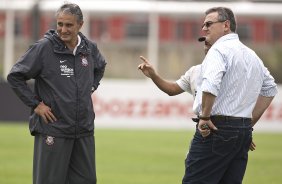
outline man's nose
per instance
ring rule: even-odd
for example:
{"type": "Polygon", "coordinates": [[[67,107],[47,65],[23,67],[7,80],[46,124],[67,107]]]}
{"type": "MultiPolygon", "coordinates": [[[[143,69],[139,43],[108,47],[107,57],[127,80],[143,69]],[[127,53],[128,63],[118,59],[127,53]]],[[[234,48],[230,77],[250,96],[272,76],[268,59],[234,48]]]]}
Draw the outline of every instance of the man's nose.
{"type": "Polygon", "coordinates": [[[66,26],[62,26],[62,32],[67,32],[67,27],[66,26]]]}
{"type": "Polygon", "coordinates": [[[207,26],[203,26],[202,29],[202,31],[207,31],[208,30],[207,26]]]}

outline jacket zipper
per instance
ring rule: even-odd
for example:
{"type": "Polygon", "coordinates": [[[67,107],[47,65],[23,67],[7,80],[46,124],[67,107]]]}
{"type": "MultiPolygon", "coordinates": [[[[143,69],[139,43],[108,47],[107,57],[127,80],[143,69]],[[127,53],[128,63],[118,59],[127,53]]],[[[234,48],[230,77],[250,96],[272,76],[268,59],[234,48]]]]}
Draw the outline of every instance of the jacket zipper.
{"type": "Polygon", "coordinates": [[[78,124],[79,108],[79,93],[77,81],[76,67],[77,69],[76,65],[77,65],[76,61],[76,57],[74,54],[74,75],[75,79],[76,91],[76,114],[75,129],[75,138],[77,138],[78,130],[78,124]]]}

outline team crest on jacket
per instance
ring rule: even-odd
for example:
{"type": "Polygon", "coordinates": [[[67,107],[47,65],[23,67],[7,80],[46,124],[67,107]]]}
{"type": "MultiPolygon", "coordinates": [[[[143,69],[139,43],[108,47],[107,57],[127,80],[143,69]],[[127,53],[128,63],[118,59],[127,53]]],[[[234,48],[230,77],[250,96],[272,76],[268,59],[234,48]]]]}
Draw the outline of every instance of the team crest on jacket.
{"type": "Polygon", "coordinates": [[[83,66],[88,66],[88,62],[86,58],[86,56],[82,55],[81,56],[81,62],[83,66]]]}
{"type": "Polygon", "coordinates": [[[45,140],[46,144],[50,146],[54,144],[54,138],[56,137],[48,136],[46,138],[46,142],[45,140]]]}

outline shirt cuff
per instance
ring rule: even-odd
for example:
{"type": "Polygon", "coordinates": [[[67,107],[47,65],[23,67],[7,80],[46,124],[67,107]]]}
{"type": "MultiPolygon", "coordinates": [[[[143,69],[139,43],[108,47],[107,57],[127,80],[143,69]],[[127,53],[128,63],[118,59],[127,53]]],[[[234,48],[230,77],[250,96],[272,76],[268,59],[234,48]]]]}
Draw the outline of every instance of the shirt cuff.
{"type": "Polygon", "coordinates": [[[261,91],[260,94],[261,95],[267,97],[271,97],[275,96],[278,92],[277,86],[273,88],[272,88],[269,90],[265,91],[261,91]]]}
{"type": "Polygon", "coordinates": [[[204,80],[201,87],[203,92],[207,92],[213,94],[214,96],[218,96],[219,91],[216,85],[212,85],[212,84],[204,80]]]}

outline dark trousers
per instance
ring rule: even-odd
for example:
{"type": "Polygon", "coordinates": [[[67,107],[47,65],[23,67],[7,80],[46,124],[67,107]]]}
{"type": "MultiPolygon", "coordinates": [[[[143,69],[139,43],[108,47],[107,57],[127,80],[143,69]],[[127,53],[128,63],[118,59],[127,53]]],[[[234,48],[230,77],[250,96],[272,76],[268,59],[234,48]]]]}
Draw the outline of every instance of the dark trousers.
{"type": "Polygon", "coordinates": [[[211,133],[207,138],[203,138],[196,127],[196,131],[193,139],[191,143],[189,152],[185,161],[185,174],[182,183],[185,184],[241,184],[245,173],[248,159],[248,152],[252,139],[251,119],[242,119],[240,120],[216,121],[212,120],[215,125],[219,130],[211,133]]]}
{"type": "Polygon", "coordinates": [[[96,184],[95,152],[95,141],[93,136],[91,136],[73,139],[65,138],[52,138],[46,141],[47,137],[43,135],[36,135],[34,143],[34,150],[33,173],[33,184],[96,184]]]}

